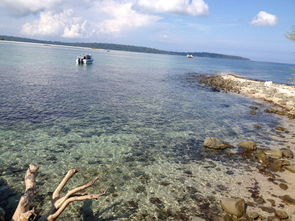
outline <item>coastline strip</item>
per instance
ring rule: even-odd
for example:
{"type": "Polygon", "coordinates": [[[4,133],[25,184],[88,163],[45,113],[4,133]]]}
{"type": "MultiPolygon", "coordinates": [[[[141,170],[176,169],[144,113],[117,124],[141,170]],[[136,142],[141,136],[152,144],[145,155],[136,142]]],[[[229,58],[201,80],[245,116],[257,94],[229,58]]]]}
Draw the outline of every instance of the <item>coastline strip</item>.
{"type": "Polygon", "coordinates": [[[279,110],[273,109],[267,109],[266,112],[275,113],[281,115],[285,115],[290,118],[295,119],[295,86],[283,84],[274,83],[270,81],[265,81],[253,80],[231,74],[226,73],[222,73],[219,75],[200,75],[196,77],[198,81],[215,89],[218,90],[240,94],[247,97],[252,98],[263,101],[266,101],[280,108],[279,110]]]}

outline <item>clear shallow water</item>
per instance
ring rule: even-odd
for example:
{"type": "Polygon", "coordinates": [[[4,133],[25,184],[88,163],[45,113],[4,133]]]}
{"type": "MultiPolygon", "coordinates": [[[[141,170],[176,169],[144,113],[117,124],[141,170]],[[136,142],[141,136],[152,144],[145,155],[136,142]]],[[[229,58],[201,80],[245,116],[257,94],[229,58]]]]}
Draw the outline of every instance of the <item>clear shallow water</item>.
{"type": "MultiPolygon", "coordinates": [[[[84,203],[80,210],[81,204],[73,204],[65,213],[65,218],[91,220],[130,220],[151,220],[159,218],[172,211],[175,219],[184,220],[179,214],[184,212],[188,217],[205,214],[198,203],[204,203],[202,199],[213,195],[216,199],[225,194],[239,194],[240,190],[235,190],[236,176],[242,176],[247,163],[238,159],[230,159],[217,152],[207,151],[202,148],[202,142],[206,136],[214,136],[235,144],[244,139],[252,139],[257,141],[261,147],[275,147],[289,144],[283,136],[272,129],[282,123],[280,118],[263,113],[265,106],[232,94],[216,93],[199,86],[194,79],[197,73],[213,73],[227,71],[253,78],[286,83],[291,75],[292,65],[205,58],[189,59],[177,56],[147,54],[85,49],[14,43],[0,43],[0,149],[1,176],[15,191],[21,191],[24,171],[29,163],[34,163],[40,166],[39,182],[40,192],[38,208],[47,208],[42,203],[68,169],[78,167],[82,172],[72,183],[79,184],[97,175],[101,176],[100,183],[91,190],[95,193],[107,188],[113,193],[96,201],[84,203]],[[75,56],[90,52],[94,56],[95,64],[88,66],[78,66],[74,64],[75,56]],[[250,114],[250,105],[260,106],[256,116],[250,114]],[[234,185],[225,191],[218,190],[218,185],[230,186],[234,185]],[[263,125],[261,130],[254,129],[256,124],[263,125]]],[[[13,203],[17,196],[11,196],[9,206],[13,208],[13,203]]]]}

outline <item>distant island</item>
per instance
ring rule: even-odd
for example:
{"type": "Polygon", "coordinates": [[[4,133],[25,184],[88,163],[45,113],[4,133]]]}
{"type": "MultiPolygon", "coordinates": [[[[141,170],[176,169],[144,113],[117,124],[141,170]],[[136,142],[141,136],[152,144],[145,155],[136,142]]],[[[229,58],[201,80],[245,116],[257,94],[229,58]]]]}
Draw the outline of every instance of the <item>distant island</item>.
{"type": "Polygon", "coordinates": [[[137,52],[146,53],[162,54],[175,55],[185,56],[188,54],[199,57],[220,58],[233,59],[246,60],[250,60],[250,59],[238,56],[219,54],[215,53],[203,52],[177,52],[161,50],[146,47],[136,46],[118,44],[102,43],[90,43],[72,42],[72,43],[56,41],[49,41],[32,39],[19,37],[11,36],[0,35],[0,40],[12,41],[23,42],[37,43],[46,44],[59,45],[72,46],[89,48],[96,49],[116,50],[123,51],[137,52]]]}

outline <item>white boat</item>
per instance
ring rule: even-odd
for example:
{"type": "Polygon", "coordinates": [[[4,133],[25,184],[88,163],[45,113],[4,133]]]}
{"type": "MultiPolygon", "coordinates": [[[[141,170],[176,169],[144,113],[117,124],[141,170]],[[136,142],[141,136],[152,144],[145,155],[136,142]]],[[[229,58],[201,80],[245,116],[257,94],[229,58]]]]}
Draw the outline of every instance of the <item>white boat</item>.
{"type": "Polygon", "coordinates": [[[76,62],[78,64],[92,64],[94,60],[93,59],[91,55],[86,55],[82,57],[77,57],[76,62]]]}
{"type": "Polygon", "coordinates": [[[192,58],[195,57],[191,54],[187,54],[186,57],[188,58],[192,58]]]}

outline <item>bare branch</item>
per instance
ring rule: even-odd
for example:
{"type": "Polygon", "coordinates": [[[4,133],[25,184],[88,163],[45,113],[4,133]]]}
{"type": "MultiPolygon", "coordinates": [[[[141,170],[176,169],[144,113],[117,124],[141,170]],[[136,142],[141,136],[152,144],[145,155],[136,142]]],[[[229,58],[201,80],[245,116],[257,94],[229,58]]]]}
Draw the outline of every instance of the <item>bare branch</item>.
{"type": "Polygon", "coordinates": [[[99,178],[100,177],[97,177],[95,178],[91,181],[81,186],[75,188],[71,190],[69,190],[65,196],[56,201],[55,206],[57,208],[67,200],[68,198],[74,196],[72,195],[78,193],[78,192],[86,189],[94,184],[99,178]]]}
{"type": "MultiPolygon", "coordinates": [[[[70,169],[55,190],[52,195],[52,205],[50,211],[45,215],[40,217],[38,221],[52,221],[56,220],[68,205],[72,202],[76,201],[80,201],[92,199],[96,199],[100,197],[106,193],[106,191],[100,194],[88,194],[82,191],[88,188],[94,184],[98,180],[98,176],[89,182],[85,184],[78,187],[72,189],[67,192],[64,197],[60,197],[60,193],[68,182],[78,170],[76,169],[70,169]]],[[[15,212],[12,218],[12,221],[28,221],[32,219],[32,216],[36,215],[34,209],[30,209],[33,198],[35,194],[36,186],[36,181],[35,181],[38,169],[38,167],[31,164],[28,169],[25,176],[25,193],[21,197],[19,203],[15,212]]]]}
{"type": "Polygon", "coordinates": [[[59,198],[60,194],[60,193],[64,187],[74,174],[78,172],[78,170],[76,169],[72,169],[68,171],[66,175],[60,183],[53,193],[52,198],[53,200],[57,198],[59,198]]]}
{"type": "Polygon", "coordinates": [[[38,167],[32,164],[30,164],[25,176],[25,192],[21,198],[19,202],[16,210],[12,218],[12,221],[26,221],[30,219],[28,218],[34,214],[34,210],[29,210],[31,204],[34,197],[36,187],[36,183],[35,179],[37,175],[38,167]]]}
{"type": "Polygon", "coordinates": [[[53,194],[52,199],[52,206],[49,212],[45,215],[40,218],[39,221],[52,221],[58,218],[60,215],[68,205],[71,202],[76,201],[80,201],[90,199],[95,199],[105,194],[105,191],[101,194],[97,194],[89,195],[87,193],[83,192],[84,193],[78,193],[88,188],[94,184],[98,179],[100,177],[97,177],[85,184],[75,188],[68,191],[65,196],[61,197],[60,198],[60,193],[69,180],[70,180],[77,171],[76,169],[69,171],[68,172],[56,189],[53,194]]]}
{"type": "Polygon", "coordinates": [[[57,211],[54,213],[48,216],[47,219],[48,221],[52,221],[58,218],[60,215],[69,204],[70,203],[76,201],[81,201],[85,200],[96,199],[104,195],[104,193],[102,194],[96,194],[80,196],[77,196],[69,198],[61,204],[57,211]]]}

